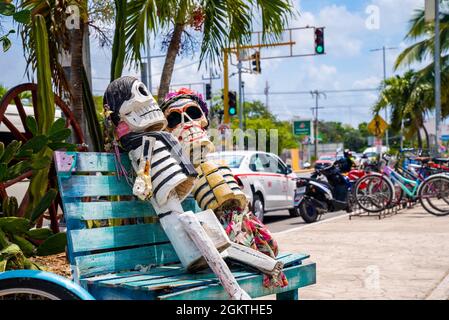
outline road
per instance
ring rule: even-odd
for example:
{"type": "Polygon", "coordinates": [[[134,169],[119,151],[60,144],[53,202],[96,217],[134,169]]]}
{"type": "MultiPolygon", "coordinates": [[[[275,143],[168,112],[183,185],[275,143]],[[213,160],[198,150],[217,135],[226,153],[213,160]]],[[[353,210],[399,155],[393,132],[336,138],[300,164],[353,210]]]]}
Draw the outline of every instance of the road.
{"type": "MultiPolygon", "coordinates": [[[[278,211],[274,212],[266,213],[264,219],[264,224],[266,224],[271,232],[277,232],[284,231],[290,229],[308,225],[312,225],[304,222],[304,221],[301,217],[293,218],[289,216],[289,212],[285,210],[286,211],[278,211]]],[[[337,211],[339,212],[334,212],[323,215],[320,221],[324,221],[328,219],[346,214],[346,211],[337,211]]]]}

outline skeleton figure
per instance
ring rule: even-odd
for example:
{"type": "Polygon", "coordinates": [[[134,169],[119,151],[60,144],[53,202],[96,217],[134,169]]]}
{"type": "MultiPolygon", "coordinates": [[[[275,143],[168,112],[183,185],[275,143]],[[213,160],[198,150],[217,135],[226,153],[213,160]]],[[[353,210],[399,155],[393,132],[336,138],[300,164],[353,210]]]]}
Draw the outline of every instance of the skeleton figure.
{"type": "MultiPolygon", "coordinates": [[[[198,173],[198,177],[192,193],[198,204],[204,210],[212,209],[219,219],[233,216],[224,212],[241,213],[240,217],[248,218],[248,200],[238,185],[229,167],[217,164],[206,160],[207,153],[214,151],[213,143],[209,140],[206,130],[209,124],[207,118],[208,109],[201,96],[189,89],[183,88],[176,92],[170,93],[161,105],[162,110],[167,119],[167,131],[172,133],[179,141],[186,156],[190,157],[198,173]]],[[[231,246],[224,255],[234,260],[250,265],[278,279],[284,265],[269,256],[251,248],[233,242],[231,246]]],[[[259,221],[250,221],[246,220],[250,223],[256,222],[257,227],[261,226],[265,228],[259,221]]],[[[241,237],[243,233],[237,230],[238,234],[236,238],[241,237]]],[[[246,224],[239,221],[240,226],[246,224]]],[[[275,256],[270,248],[271,256],[275,256]]]]}
{"type": "Polygon", "coordinates": [[[209,209],[196,214],[189,212],[184,212],[181,203],[193,188],[195,179],[198,174],[189,159],[185,157],[178,141],[169,133],[160,131],[165,128],[167,122],[161,110],[143,83],[132,77],[122,77],[112,82],[106,90],[104,97],[105,109],[110,110],[111,119],[116,128],[116,135],[120,142],[123,149],[128,152],[134,169],[137,175],[132,192],[142,200],[150,200],[159,218],[161,224],[176,252],[183,266],[192,272],[202,267],[207,263],[217,276],[225,289],[232,299],[250,299],[247,293],[241,289],[219,253],[230,246],[230,241],[213,212],[209,209]]]}

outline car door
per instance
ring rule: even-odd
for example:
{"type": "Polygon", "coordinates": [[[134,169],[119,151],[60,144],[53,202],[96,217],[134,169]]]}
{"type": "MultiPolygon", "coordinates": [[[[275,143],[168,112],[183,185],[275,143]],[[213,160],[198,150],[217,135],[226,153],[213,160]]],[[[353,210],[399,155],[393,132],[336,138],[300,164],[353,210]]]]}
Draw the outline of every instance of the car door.
{"type": "Polygon", "coordinates": [[[267,154],[263,154],[264,158],[264,167],[266,174],[264,178],[267,184],[267,193],[270,193],[270,197],[272,200],[272,208],[282,208],[291,206],[287,200],[288,187],[287,168],[280,159],[273,155],[267,154]]]}

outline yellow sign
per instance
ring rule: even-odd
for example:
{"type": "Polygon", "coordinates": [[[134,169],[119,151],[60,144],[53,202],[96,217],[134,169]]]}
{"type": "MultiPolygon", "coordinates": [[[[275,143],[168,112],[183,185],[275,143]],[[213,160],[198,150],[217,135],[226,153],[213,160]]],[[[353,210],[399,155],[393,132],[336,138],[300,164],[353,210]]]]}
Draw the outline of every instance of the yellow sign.
{"type": "Polygon", "coordinates": [[[388,127],[388,123],[381,117],[382,116],[376,115],[373,120],[369,123],[367,128],[369,132],[378,137],[383,136],[388,127]]]}

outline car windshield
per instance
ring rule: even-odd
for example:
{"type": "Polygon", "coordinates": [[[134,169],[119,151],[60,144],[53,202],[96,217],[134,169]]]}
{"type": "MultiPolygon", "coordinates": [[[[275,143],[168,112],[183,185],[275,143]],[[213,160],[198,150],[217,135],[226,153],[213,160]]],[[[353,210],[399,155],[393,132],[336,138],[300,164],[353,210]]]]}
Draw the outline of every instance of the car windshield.
{"type": "Polygon", "coordinates": [[[236,155],[232,155],[216,154],[218,155],[214,155],[208,156],[209,159],[217,163],[225,165],[231,168],[239,168],[244,156],[236,155]]]}

